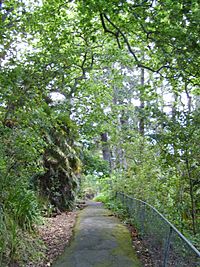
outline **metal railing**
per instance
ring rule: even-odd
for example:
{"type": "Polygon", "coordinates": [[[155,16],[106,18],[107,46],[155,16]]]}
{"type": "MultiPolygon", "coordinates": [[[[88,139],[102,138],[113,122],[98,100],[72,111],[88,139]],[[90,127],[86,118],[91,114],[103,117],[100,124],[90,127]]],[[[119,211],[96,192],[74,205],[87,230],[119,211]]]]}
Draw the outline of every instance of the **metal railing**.
{"type": "Polygon", "coordinates": [[[155,267],[200,267],[200,253],[179,231],[161,214],[152,206],[147,203],[143,201],[126,195],[122,193],[117,193],[117,200],[119,200],[127,210],[128,213],[132,221],[144,243],[148,249],[152,258],[155,267]]]}

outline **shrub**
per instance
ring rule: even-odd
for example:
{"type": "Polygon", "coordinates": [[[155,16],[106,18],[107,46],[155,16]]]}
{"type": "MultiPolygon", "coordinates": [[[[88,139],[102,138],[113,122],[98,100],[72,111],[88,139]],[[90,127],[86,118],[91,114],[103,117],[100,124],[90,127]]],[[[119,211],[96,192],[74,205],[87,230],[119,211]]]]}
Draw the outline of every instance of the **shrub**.
{"type": "Polygon", "coordinates": [[[20,187],[16,188],[16,190],[11,190],[9,193],[7,202],[8,206],[7,208],[8,208],[9,213],[12,213],[12,216],[16,221],[21,228],[24,229],[30,230],[33,228],[34,224],[38,222],[40,218],[40,213],[37,199],[35,193],[31,190],[24,188],[20,186],[20,187]]]}

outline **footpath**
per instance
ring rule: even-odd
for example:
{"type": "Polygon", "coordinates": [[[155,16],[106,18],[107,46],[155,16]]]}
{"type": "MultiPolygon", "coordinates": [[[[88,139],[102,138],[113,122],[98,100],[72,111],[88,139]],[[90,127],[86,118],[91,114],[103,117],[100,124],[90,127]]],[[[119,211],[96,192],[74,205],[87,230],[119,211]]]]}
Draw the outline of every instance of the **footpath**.
{"type": "Polygon", "coordinates": [[[142,265],[138,259],[136,253],[131,244],[131,238],[128,230],[116,217],[112,216],[111,212],[103,207],[101,203],[90,202],[87,207],[80,212],[74,231],[74,236],[69,247],[67,247],[63,253],[51,267],[142,267],[142,265]]]}

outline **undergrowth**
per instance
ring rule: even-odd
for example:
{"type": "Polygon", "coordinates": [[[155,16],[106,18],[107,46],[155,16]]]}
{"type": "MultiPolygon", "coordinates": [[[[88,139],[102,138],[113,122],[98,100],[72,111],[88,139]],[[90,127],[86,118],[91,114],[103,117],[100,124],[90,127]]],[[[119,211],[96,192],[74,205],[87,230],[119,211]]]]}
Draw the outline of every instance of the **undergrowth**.
{"type": "Polygon", "coordinates": [[[94,198],[95,201],[98,201],[104,203],[104,204],[108,209],[112,210],[113,213],[118,217],[125,223],[128,223],[130,221],[129,216],[126,209],[122,204],[121,202],[117,200],[115,194],[111,192],[105,193],[101,193],[94,198]]]}
{"type": "Polygon", "coordinates": [[[43,257],[43,253],[41,252],[43,247],[43,243],[39,239],[36,232],[32,230],[33,231],[28,231],[21,228],[17,222],[17,221],[12,218],[9,214],[1,212],[0,221],[0,266],[3,267],[11,266],[13,264],[18,264],[18,266],[26,266],[26,263],[30,261],[35,262],[39,261],[43,257]]]}
{"type": "Polygon", "coordinates": [[[40,261],[44,254],[42,253],[44,246],[43,244],[37,235],[37,225],[43,222],[41,214],[41,207],[40,207],[36,196],[34,192],[28,189],[18,186],[19,187],[12,188],[8,191],[5,198],[4,198],[0,207],[0,266],[5,267],[14,265],[22,267],[26,265],[27,262],[35,262],[40,261]]]}

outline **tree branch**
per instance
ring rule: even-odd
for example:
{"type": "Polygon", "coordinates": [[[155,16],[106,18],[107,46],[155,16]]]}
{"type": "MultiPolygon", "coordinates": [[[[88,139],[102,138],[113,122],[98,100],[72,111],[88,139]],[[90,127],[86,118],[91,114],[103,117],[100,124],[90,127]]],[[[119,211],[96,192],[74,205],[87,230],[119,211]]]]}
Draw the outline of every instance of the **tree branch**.
{"type": "Polygon", "coordinates": [[[74,79],[74,83],[72,87],[71,86],[71,91],[68,96],[69,97],[71,98],[73,93],[75,93],[78,85],[79,81],[86,79],[86,73],[92,69],[94,62],[94,57],[92,53],[91,57],[91,61],[89,66],[85,67],[86,61],[87,63],[87,58],[88,52],[84,52],[86,53],[84,54],[82,64],[78,66],[80,67],[82,71],[82,75],[79,76],[74,79]]]}
{"type": "MultiPolygon", "coordinates": [[[[109,33],[115,36],[116,38],[120,36],[123,38],[124,42],[126,45],[128,49],[128,50],[132,56],[133,56],[136,63],[137,67],[146,69],[152,72],[160,74],[163,78],[164,76],[159,72],[163,69],[171,69],[173,68],[169,65],[164,65],[158,68],[159,69],[154,69],[146,65],[139,60],[136,54],[133,50],[129,41],[124,32],[111,21],[109,17],[105,14],[100,14],[101,18],[102,25],[105,32],[109,33]],[[110,30],[106,27],[105,20],[116,30],[116,33],[110,30]]],[[[164,78],[168,78],[170,77],[166,77],[164,78]]]]}
{"type": "Polygon", "coordinates": [[[121,50],[121,45],[119,39],[119,31],[114,32],[110,30],[107,28],[104,20],[105,14],[100,13],[100,17],[102,25],[103,28],[105,33],[109,33],[115,36],[115,37],[117,41],[118,46],[121,50]]]}

